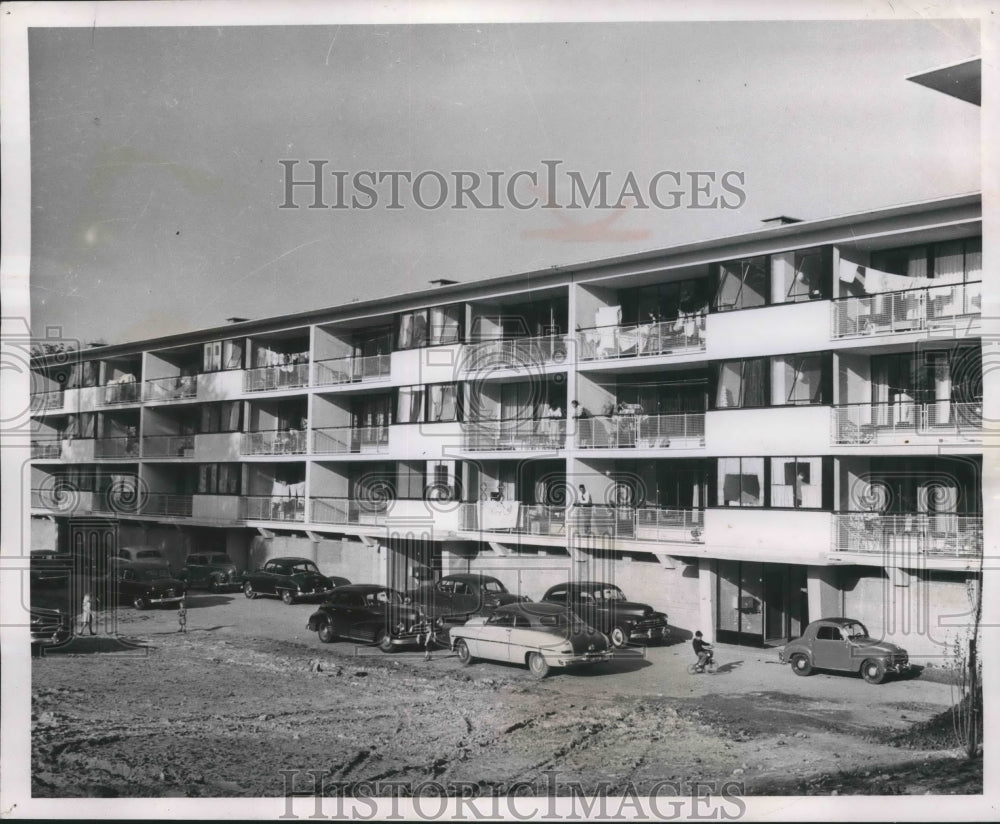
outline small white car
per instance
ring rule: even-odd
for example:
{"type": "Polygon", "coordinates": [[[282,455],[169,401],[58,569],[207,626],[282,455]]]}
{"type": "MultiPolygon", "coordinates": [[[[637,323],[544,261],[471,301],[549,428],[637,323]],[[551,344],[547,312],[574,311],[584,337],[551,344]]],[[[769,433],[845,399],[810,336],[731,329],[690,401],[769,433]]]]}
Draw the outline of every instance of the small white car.
{"type": "Polygon", "coordinates": [[[569,667],[599,663],[611,659],[611,642],[606,635],[588,626],[564,606],[540,603],[518,603],[499,607],[487,617],[472,617],[466,624],[450,629],[450,644],[463,665],[468,665],[478,658],[526,665],[535,678],[544,678],[552,667],[569,667]]]}

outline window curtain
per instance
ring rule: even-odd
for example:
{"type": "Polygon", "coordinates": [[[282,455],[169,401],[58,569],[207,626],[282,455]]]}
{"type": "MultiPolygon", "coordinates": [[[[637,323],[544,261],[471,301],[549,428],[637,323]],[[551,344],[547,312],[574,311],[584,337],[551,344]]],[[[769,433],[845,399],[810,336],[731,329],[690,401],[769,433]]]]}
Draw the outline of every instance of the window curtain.
{"type": "Polygon", "coordinates": [[[224,342],[223,353],[223,368],[227,370],[239,369],[242,368],[243,358],[243,346],[242,342],[235,340],[229,340],[224,342]]]}
{"type": "Polygon", "coordinates": [[[430,389],[431,421],[456,421],[457,404],[456,387],[453,383],[445,385],[431,385],[430,389]]]}
{"type": "Polygon", "coordinates": [[[412,423],[421,422],[423,418],[424,389],[417,387],[402,387],[398,390],[397,423],[412,423]]]}
{"type": "Polygon", "coordinates": [[[462,304],[444,307],[436,307],[431,309],[431,344],[434,345],[458,342],[461,316],[463,309],[462,304]]]}
{"type": "Polygon", "coordinates": [[[400,316],[398,335],[398,348],[403,349],[411,348],[413,344],[413,313],[407,313],[400,316]]]}

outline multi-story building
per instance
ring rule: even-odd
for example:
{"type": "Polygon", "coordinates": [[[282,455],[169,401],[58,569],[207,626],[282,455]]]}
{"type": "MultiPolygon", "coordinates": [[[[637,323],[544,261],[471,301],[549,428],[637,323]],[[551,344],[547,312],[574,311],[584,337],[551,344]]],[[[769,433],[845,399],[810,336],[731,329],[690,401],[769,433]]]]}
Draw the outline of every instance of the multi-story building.
{"type": "Polygon", "coordinates": [[[701,629],[719,640],[759,645],[787,638],[818,616],[853,615],[890,638],[904,634],[912,655],[933,655],[947,639],[949,619],[969,610],[967,586],[979,573],[983,554],[981,288],[981,201],[970,195],[822,220],[778,219],[756,232],[574,267],[533,272],[142,341],[38,358],[34,361],[31,502],[35,546],[64,545],[68,518],[96,514],[117,520],[121,542],[159,546],[180,563],[188,550],[224,549],[245,566],[276,554],[313,557],[326,572],[406,587],[429,575],[484,569],[533,599],[568,577],[614,579],[631,597],[665,608],[678,631],[701,629]],[[582,485],[593,505],[580,506],[582,485]]]}

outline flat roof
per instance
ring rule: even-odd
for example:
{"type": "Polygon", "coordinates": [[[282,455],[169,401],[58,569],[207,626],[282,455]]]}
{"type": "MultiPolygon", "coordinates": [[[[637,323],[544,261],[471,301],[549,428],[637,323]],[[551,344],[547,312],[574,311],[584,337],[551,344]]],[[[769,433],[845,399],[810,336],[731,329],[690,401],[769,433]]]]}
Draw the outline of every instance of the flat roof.
{"type": "Polygon", "coordinates": [[[981,58],[977,57],[972,59],[922,72],[905,78],[908,80],[931,89],[954,97],[977,106],[981,106],[981,58]]]}

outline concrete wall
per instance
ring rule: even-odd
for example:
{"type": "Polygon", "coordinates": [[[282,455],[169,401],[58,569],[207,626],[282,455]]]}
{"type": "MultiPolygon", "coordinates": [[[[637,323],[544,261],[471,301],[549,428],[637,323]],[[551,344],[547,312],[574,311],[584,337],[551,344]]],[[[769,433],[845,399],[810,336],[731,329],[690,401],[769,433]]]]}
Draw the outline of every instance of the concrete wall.
{"type": "Polygon", "coordinates": [[[333,540],[322,540],[314,542],[303,536],[275,536],[269,539],[258,535],[253,538],[249,554],[250,568],[259,568],[270,558],[281,557],[299,557],[314,560],[323,574],[345,577],[353,583],[384,583],[388,549],[369,547],[356,540],[337,541],[333,540]]]}
{"type": "Polygon", "coordinates": [[[58,528],[55,519],[43,517],[31,517],[30,522],[29,550],[41,549],[58,549],[58,528]]]}

